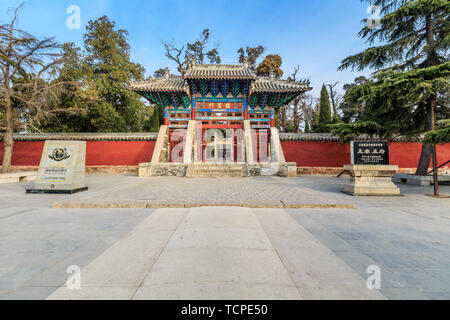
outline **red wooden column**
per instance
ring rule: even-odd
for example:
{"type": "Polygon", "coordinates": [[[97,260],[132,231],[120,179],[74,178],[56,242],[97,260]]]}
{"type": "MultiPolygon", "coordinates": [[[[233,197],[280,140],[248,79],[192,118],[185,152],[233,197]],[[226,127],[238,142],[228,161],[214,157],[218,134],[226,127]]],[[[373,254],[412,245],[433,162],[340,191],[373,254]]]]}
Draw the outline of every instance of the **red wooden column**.
{"type": "Polygon", "coordinates": [[[271,111],[271,118],[270,123],[271,127],[275,127],[275,113],[273,109],[271,111]]]}
{"type": "Polygon", "coordinates": [[[169,114],[167,110],[167,109],[166,107],[165,112],[164,125],[169,126],[169,114]]]}
{"type": "Polygon", "coordinates": [[[191,118],[191,120],[196,120],[196,106],[194,98],[193,97],[192,102],[191,118]]]}
{"type": "Polygon", "coordinates": [[[245,99],[244,104],[244,120],[248,120],[249,119],[248,114],[248,106],[247,99],[245,99]]]}

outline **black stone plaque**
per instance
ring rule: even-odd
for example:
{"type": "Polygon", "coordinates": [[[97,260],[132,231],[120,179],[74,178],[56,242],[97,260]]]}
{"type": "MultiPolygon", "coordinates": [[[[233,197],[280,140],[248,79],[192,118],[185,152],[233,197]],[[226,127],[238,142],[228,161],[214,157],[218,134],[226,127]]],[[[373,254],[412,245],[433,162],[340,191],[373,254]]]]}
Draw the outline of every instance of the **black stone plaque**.
{"type": "Polygon", "coordinates": [[[386,141],[352,141],[351,144],[352,160],[352,164],[357,165],[389,165],[389,143],[386,141]]]}

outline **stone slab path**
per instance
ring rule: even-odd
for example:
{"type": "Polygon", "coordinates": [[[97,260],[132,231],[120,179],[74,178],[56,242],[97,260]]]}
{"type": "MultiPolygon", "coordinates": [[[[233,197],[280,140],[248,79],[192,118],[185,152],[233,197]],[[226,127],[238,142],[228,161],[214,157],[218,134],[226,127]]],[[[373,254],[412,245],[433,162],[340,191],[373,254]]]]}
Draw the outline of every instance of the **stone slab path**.
{"type": "MultiPolygon", "coordinates": [[[[432,193],[432,187],[398,185],[405,197],[350,197],[340,192],[347,179],[304,176],[292,179],[265,177],[242,179],[203,179],[161,178],[142,179],[126,175],[96,175],[86,175],[90,191],[75,195],[26,195],[25,190],[33,185],[29,182],[0,185],[0,299],[43,299],[63,294],[69,265],[78,265],[86,275],[83,290],[69,294],[95,299],[106,296],[139,299],[159,297],[224,297],[232,299],[258,297],[304,299],[364,298],[366,290],[367,267],[374,265],[381,269],[381,294],[390,299],[450,299],[450,199],[435,199],[424,195],[432,193]],[[54,202],[81,201],[84,197],[93,202],[138,201],[158,205],[169,203],[185,209],[152,209],[148,207],[128,209],[60,209],[50,208],[54,202]],[[308,204],[322,204],[321,210],[312,208],[308,204]],[[228,220],[231,216],[238,221],[239,226],[228,220]],[[302,209],[289,208],[296,204],[303,205],[302,209]],[[203,207],[218,204],[225,207],[203,207]],[[335,203],[342,207],[328,207],[335,203]],[[355,205],[351,211],[347,204],[355,205]]],[[[450,186],[441,186],[442,194],[450,194],[450,186]]]]}
{"type": "Polygon", "coordinates": [[[386,299],[380,292],[367,289],[366,280],[354,271],[283,210],[267,209],[225,208],[158,209],[81,271],[81,290],[74,290],[63,286],[50,295],[47,299],[294,299],[386,299]]]}

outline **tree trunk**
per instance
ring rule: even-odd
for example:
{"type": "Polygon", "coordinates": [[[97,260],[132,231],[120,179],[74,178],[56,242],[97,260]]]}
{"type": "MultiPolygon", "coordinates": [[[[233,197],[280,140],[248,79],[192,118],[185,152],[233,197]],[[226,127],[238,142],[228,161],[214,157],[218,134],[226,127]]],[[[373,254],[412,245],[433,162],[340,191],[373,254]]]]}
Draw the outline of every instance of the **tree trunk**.
{"type": "MultiPolygon", "coordinates": [[[[429,47],[427,53],[427,67],[435,66],[437,63],[436,56],[434,50],[435,43],[434,40],[433,23],[431,14],[426,16],[426,24],[427,46],[429,47]]],[[[429,164],[430,164],[433,146],[430,144],[426,144],[424,143],[422,147],[422,151],[416,174],[423,176],[428,174],[429,164]]],[[[436,130],[436,117],[435,110],[436,112],[437,99],[436,95],[431,95],[428,101],[427,108],[427,120],[426,131],[436,130]]]]}
{"type": "Polygon", "coordinates": [[[423,144],[422,149],[420,160],[418,166],[416,173],[416,175],[420,176],[424,176],[428,174],[428,171],[432,153],[432,145],[430,144],[423,144]]]}
{"type": "MultiPolygon", "coordinates": [[[[11,162],[14,142],[13,137],[14,130],[13,129],[13,120],[12,118],[10,106],[6,105],[6,126],[7,128],[3,138],[4,146],[4,152],[2,166],[2,173],[9,173],[11,169],[11,162]]],[[[10,99],[6,104],[10,103],[10,99]]]]}
{"type": "Polygon", "coordinates": [[[282,107],[281,110],[281,116],[282,128],[282,132],[286,132],[286,107],[282,107]]]}

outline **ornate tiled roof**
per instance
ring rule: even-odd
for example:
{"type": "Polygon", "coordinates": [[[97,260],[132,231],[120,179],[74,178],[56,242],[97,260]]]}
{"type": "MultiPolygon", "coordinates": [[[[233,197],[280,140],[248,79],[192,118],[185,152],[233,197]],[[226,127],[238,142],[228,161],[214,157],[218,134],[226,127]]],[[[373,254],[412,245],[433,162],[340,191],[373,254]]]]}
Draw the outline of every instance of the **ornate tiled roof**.
{"type": "Polygon", "coordinates": [[[307,82],[295,82],[287,80],[283,80],[271,77],[259,77],[250,85],[250,94],[255,93],[262,92],[275,93],[279,92],[288,93],[302,93],[308,91],[312,89],[307,82]]]}
{"type": "MultiPolygon", "coordinates": [[[[280,133],[280,140],[285,141],[317,141],[321,142],[330,141],[339,141],[339,137],[328,133],[280,133]]],[[[410,137],[397,137],[392,140],[395,142],[421,142],[425,136],[421,135],[422,136],[410,137]]],[[[370,141],[377,140],[377,137],[371,137],[366,135],[362,135],[354,139],[361,141],[370,141]]]]}
{"type": "Polygon", "coordinates": [[[192,64],[188,69],[185,74],[185,79],[254,79],[255,75],[254,71],[247,67],[243,65],[229,65],[207,64],[192,64]]]}
{"type": "MultiPolygon", "coordinates": [[[[36,141],[55,140],[59,140],[66,141],[64,140],[75,141],[152,141],[157,140],[158,133],[34,133],[30,134],[22,133],[18,133],[13,136],[14,141],[36,141]]],[[[0,133],[0,142],[3,138],[3,134],[0,133]]]]}
{"type": "Polygon", "coordinates": [[[146,81],[140,82],[134,82],[130,84],[129,89],[134,91],[143,92],[188,92],[188,85],[186,81],[182,77],[178,76],[174,76],[166,77],[168,76],[160,78],[154,79],[150,79],[146,81]]]}
{"type": "MultiPolygon", "coordinates": [[[[24,133],[18,133],[14,135],[14,141],[37,141],[54,140],[87,141],[152,141],[157,140],[158,133],[41,133],[26,134],[24,133]]],[[[339,141],[339,138],[330,134],[324,133],[280,133],[280,140],[285,141],[316,141],[320,142],[333,141],[339,141]]],[[[420,142],[423,136],[412,138],[398,137],[393,141],[398,142],[420,142]]],[[[357,140],[375,140],[377,139],[363,136],[357,138],[357,140]]],[[[0,133],[0,141],[2,141],[4,134],[0,133]]]]}

